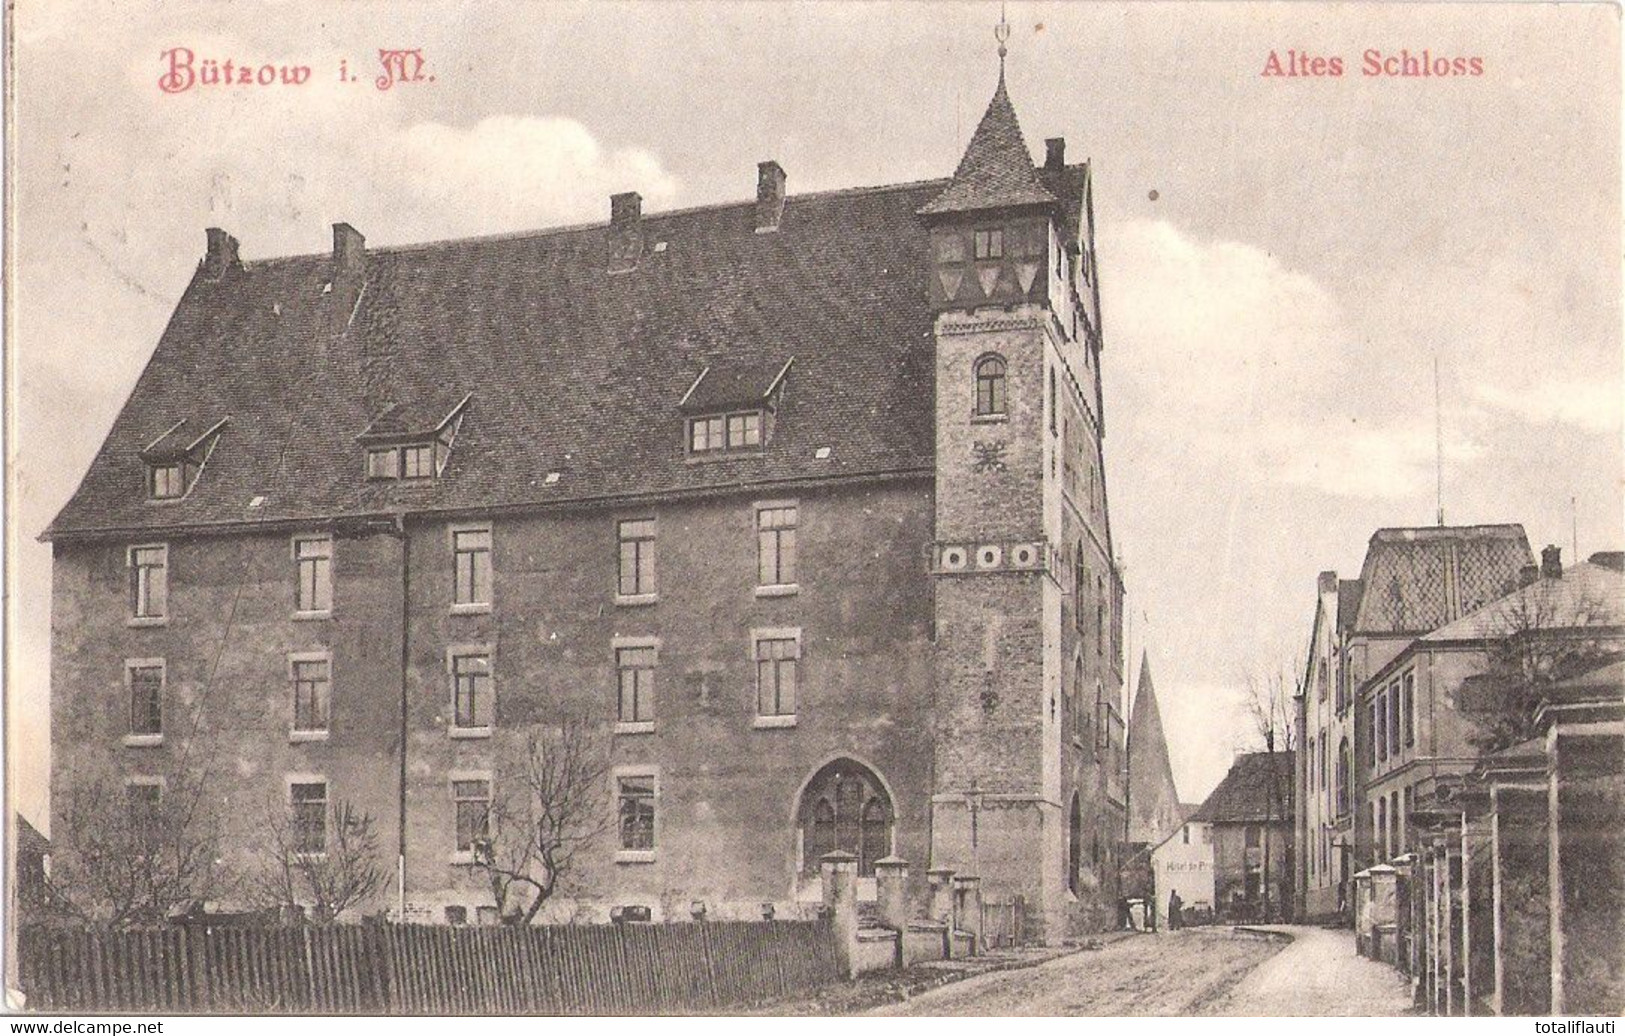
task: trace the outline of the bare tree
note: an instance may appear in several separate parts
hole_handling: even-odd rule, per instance
[[[91,780],[68,791],[58,809],[58,829],[64,835],[52,854],[41,905],[51,918],[100,927],[127,928],[161,924],[173,913],[193,904],[230,893],[234,882],[217,861],[219,818],[206,806],[203,782],[180,775],[169,778],[166,783],[119,786],[106,779]]]
[[[331,925],[347,910],[365,903],[385,884],[386,873],[380,862],[378,837],[373,818],[342,799],[326,807],[318,850],[313,834],[280,798],[267,801],[262,820],[256,865],[250,877],[249,899],[262,908],[309,906],[311,920],[318,925]]]
[[[1612,597],[1597,587],[1574,586],[1575,574],[1558,579],[1541,579],[1487,608],[1482,619],[1487,664],[1484,672],[1464,681],[1461,707],[1475,722],[1468,741],[1481,753],[1496,752],[1535,736],[1535,714],[1552,684],[1584,672],[1625,651],[1625,631],[1621,625],[1624,611],[1616,591]]]
[[[608,757],[595,725],[585,716],[565,716],[555,725],[537,728],[527,738],[512,767],[502,771],[503,793],[493,798],[482,835],[474,839],[474,863],[485,873],[498,911],[505,923],[527,926],[568,879],[581,853],[613,827],[608,784]]]
[[[1252,728],[1252,734],[1270,757],[1266,783],[1266,811],[1262,843],[1262,907],[1265,920],[1271,917],[1274,878],[1271,858],[1274,825],[1279,822],[1291,824],[1295,816],[1294,773],[1290,758],[1297,748],[1297,698],[1303,689],[1292,677],[1279,673],[1265,675],[1249,672],[1244,677],[1243,705]],[[1290,840],[1287,844],[1286,873],[1291,876],[1293,847]],[[1303,666],[1288,667],[1287,672],[1303,671]]]

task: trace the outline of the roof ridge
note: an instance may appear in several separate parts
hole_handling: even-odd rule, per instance
[[[475,244],[543,238],[609,227],[609,219],[521,230],[456,237],[437,238],[426,241],[368,247],[369,254],[394,254],[418,252],[451,245]],[[927,179],[861,187],[837,188],[786,195],[786,201],[802,201],[907,191],[950,182],[949,178],[937,177]],[[645,222],[753,206],[755,199],[708,203],[648,213],[643,216]],[[244,269],[260,268],[286,262],[330,258],[331,252],[319,251],[267,257],[242,261]]]

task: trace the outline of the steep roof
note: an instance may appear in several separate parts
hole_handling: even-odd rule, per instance
[[[1002,66],[996,90],[948,186],[934,199],[919,210],[922,215],[930,215],[1037,204],[1053,205],[1058,199],[1039,179],[1006,89]]]
[[[1524,631],[1625,626],[1625,574],[1591,562],[1567,567],[1559,577],[1542,577],[1473,611],[1459,619],[1435,630],[1420,639],[1428,643],[1499,638]]]
[[[643,216],[644,252],[632,272],[609,273],[610,228],[603,224],[367,251],[361,295],[347,321],[335,316],[334,257],[326,253],[233,264],[217,279],[200,270],[184,292],[146,368],[79,487],[47,532],[47,537],[168,530],[383,513],[398,509],[437,512],[522,508],[614,497],[931,472],[934,462],[932,317],[920,279],[928,242],[917,210],[947,186],[940,181],[790,196],[777,233],[755,234],[753,201]],[[705,368],[718,405],[765,389],[790,364],[775,392],[776,422],[760,454],[688,463],[681,402]],[[360,436],[432,428],[467,400],[441,476],[420,482],[366,481]],[[141,451],[182,422],[198,432],[226,421],[196,482],[182,500],[148,502]],[[1081,192],[1087,175],[1077,167],[1053,171],[1052,182]]]
[[[1148,660],[1143,654],[1137,692],[1132,706],[1128,730],[1129,804],[1129,841],[1159,843],[1180,827],[1185,817],[1181,811]]]
[[[1294,752],[1257,752],[1237,755],[1228,773],[1190,820],[1214,823],[1264,822],[1286,823],[1291,821],[1290,806]]]
[[[1433,630],[1505,594],[1516,585],[1520,570],[1533,559],[1522,525],[1513,524],[1495,525],[1380,529],[1372,536],[1362,569],[1353,633],[1422,634]]]

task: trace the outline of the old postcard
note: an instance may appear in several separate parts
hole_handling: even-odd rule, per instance
[[[1622,449],[1619,7],[1600,3],[386,3],[17,0],[6,17],[6,985],[14,1011],[200,1014],[1610,1015],[1625,1011],[1625,536]]]

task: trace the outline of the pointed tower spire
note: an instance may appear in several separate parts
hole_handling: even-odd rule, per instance
[[[1138,688],[1132,707],[1128,732],[1129,756],[1129,841],[1158,844],[1177,830],[1183,821],[1147,655],[1142,652]]]
[[[919,210],[920,215],[935,215],[984,209],[1057,204],[1057,198],[1040,181],[1007,91],[1005,79],[1005,61],[1009,28],[1001,11],[1001,21],[995,30],[1000,64],[998,83],[992,99],[971,139],[948,187],[935,199]]]

